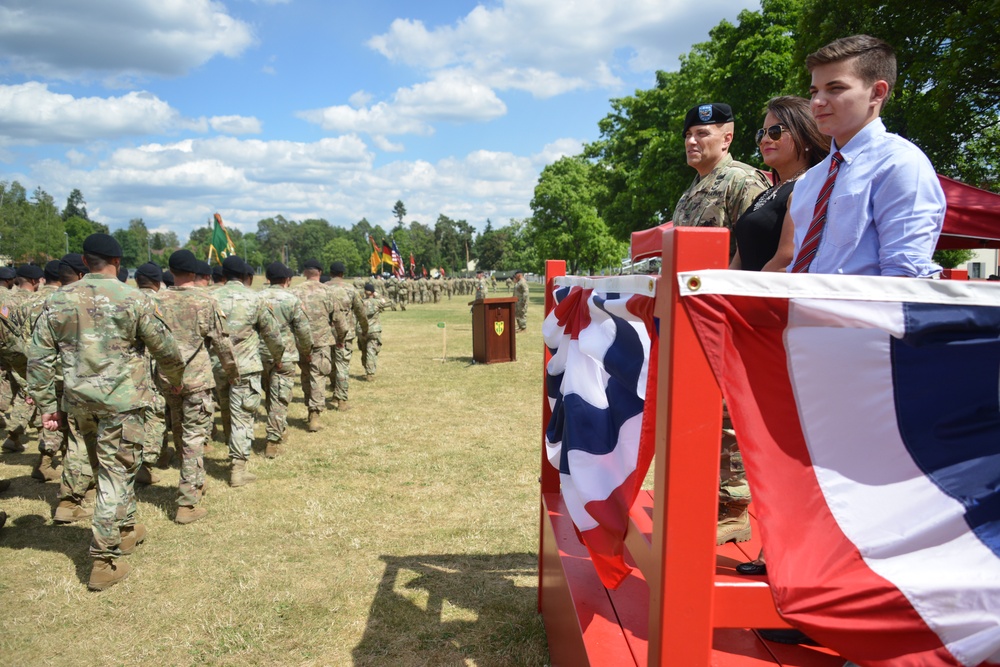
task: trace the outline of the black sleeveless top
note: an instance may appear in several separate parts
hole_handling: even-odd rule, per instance
[[[774,257],[778,247],[789,196],[793,190],[794,181],[787,181],[769,189],[757,197],[738,220],[733,229],[740,257],[742,270],[759,271]]]

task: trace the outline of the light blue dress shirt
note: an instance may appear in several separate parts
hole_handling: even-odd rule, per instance
[[[946,206],[945,196],[934,168],[920,149],[902,137],[887,132],[880,118],[863,127],[843,148],[831,145],[831,155],[839,150],[844,159],[831,194],[826,223],[817,252],[809,268],[810,273],[930,277],[942,269],[931,260],[942,228]],[[817,198],[829,172],[831,157],[829,156],[796,182],[790,211],[794,225],[795,256],[797,256],[812,219]]]

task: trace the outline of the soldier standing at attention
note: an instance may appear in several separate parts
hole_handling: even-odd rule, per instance
[[[733,159],[729,152],[734,130],[734,117],[728,104],[710,103],[693,107],[686,116],[684,126],[684,139],[687,163],[699,173],[692,184],[679,200],[673,215],[674,226],[731,227],[759,194],[770,186],[765,176],[756,169]],[[744,541],[750,538],[750,525],[747,510],[751,496],[735,434],[725,409],[721,438],[721,457],[717,543],[721,545],[729,541]],[[730,234],[730,260],[735,253],[735,235]]]
[[[194,284],[199,262],[190,250],[182,249],[170,254],[169,265],[175,279],[175,285],[158,292],[158,301],[162,317],[172,331],[185,364],[180,392],[176,394],[167,391],[164,396],[171,415],[170,423],[174,444],[180,456],[180,478],[175,521],[180,524],[188,524],[207,516],[208,510],[199,506],[203,494],[205,481],[204,448],[209,437],[214,413],[212,390],[216,384],[208,349],[212,350],[219,360],[228,381],[238,381],[239,373],[232,344],[225,328],[225,316],[212,298]]]
[[[488,293],[488,288],[486,279],[485,279],[483,271],[477,271],[475,283],[475,291],[474,300],[482,300],[486,298]]]
[[[516,331],[521,332],[526,330],[526,320],[529,290],[528,284],[521,270],[516,270],[514,276],[513,294],[517,299],[515,307]]]
[[[152,466],[159,461],[162,449],[166,447],[166,401],[154,383],[154,404],[146,410],[145,419],[146,438],[143,448],[142,464],[136,475],[136,483],[140,485],[150,485],[159,482],[159,477]],[[161,286],[162,270],[156,263],[148,262],[137,267],[135,273],[136,287],[148,294],[155,302]],[[156,373],[152,358],[147,354],[147,365],[152,378]],[[168,321],[168,325],[176,332],[173,328],[176,323]]]
[[[359,345],[362,351],[362,362],[365,372],[365,381],[374,382],[377,365],[378,354],[382,346],[381,333],[380,313],[390,306],[389,302],[375,294],[375,289],[373,283],[367,283],[364,287],[366,296],[363,300],[366,316],[368,323],[367,332],[362,335],[359,328]]]
[[[266,277],[270,284],[261,294],[269,305],[281,332],[285,349],[283,357],[276,360],[271,355],[266,345],[262,344],[260,350],[263,368],[262,376],[265,392],[265,412],[267,416],[265,457],[274,459],[279,453],[279,449],[286,439],[288,406],[291,402],[295,376],[295,369],[299,363],[308,364],[313,345],[310,325],[299,297],[288,289],[294,273],[280,262],[273,262],[266,267]]]
[[[332,349],[342,345],[347,332],[346,317],[333,292],[321,283],[322,267],[316,259],[309,259],[303,265],[303,276],[306,280],[293,290],[301,302],[311,328],[312,349],[304,360],[300,361],[302,390],[309,415],[307,429],[310,433],[321,430],[320,414],[326,410],[326,382],[332,371]]]
[[[223,272],[228,282],[213,295],[221,311],[226,314],[226,326],[234,346],[240,378],[237,382],[218,387],[224,429],[228,434],[229,453],[231,462],[230,486],[237,487],[253,482],[257,477],[249,473],[246,468],[252,446],[254,419],[262,397],[261,375],[263,367],[259,351],[261,338],[275,360],[283,359],[284,347],[279,328],[268,304],[257,291],[252,291],[253,269],[238,256],[232,254],[223,261]],[[280,360],[274,368],[281,370]]]
[[[65,417],[56,401],[55,381],[60,367],[64,378],[64,403],[70,417],[75,419],[88,449],[96,452],[99,495],[94,514],[90,554],[94,561],[88,585],[91,590],[104,590],[127,577],[131,568],[118,557],[131,553],[145,537],[145,526],[135,523],[134,477],[140,464],[144,436],[143,409],[152,404],[152,389],[142,350],[147,347],[155,358],[172,391],[179,391],[184,366],[175,340],[158,313],[155,303],[141,292],[116,280],[122,251],[116,239],[106,234],[92,234],[83,242],[84,260],[91,272],[84,279],[54,292],[46,301],[33,333],[28,356],[28,389],[41,413],[44,428],[56,431]]]
[[[403,277],[398,280],[397,286],[398,298],[398,303],[401,311],[406,311],[406,306],[409,299],[409,291],[410,287],[406,278]]]
[[[23,366],[21,369],[7,368],[5,373],[10,389],[10,415],[7,421],[8,436],[1,446],[4,451],[16,453],[23,452],[26,433],[31,424],[34,408],[27,400]],[[0,308],[6,308],[9,313],[19,311],[34,295],[34,290],[38,280],[26,277],[35,274],[39,267],[29,265],[23,265],[14,272],[14,286],[3,294],[2,304]]]
[[[349,410],[348,393],[349,371],[356,328],[359,324],[363,333],[367,332],[368,324],[361,298],[351,285],[344,280],[345,266],[343,262],[337,261],[330,266],[331,280],[326,286],[332,290],[347,318],[347,332],[342,346],[334,347],[334,375],[333,400],[339,411]]]

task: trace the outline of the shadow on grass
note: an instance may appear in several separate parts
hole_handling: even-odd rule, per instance
[[[92,562],[89,556],[89,547],[92,536],[89,520],[74,524],[54,524],[46,517],[36,514],[22,515],[6,525],[0,532],[0,546],[14,550],[29,549],[35,551],[49,551],[63,554],[74,563],[77,577],[81,583],[88,583]]]
[[[547,647],[541,618],[537,613],[537,553],[510,553],[495,555],[467,555],[381,556],[385,569],[369,613],[365,633],[353,652],[355,666],[398,664],[540,665],[547,663]]]

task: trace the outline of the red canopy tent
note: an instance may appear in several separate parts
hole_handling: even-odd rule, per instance
[[[1000,248],[1000,195],[968,185],[947,177],[938,175],[947,200],[947,211],[937,249]],[[631,234],[631,258],[633,262],[660,255],[662,248],[662,231],[671,227],[672,221],[656,227]]]

